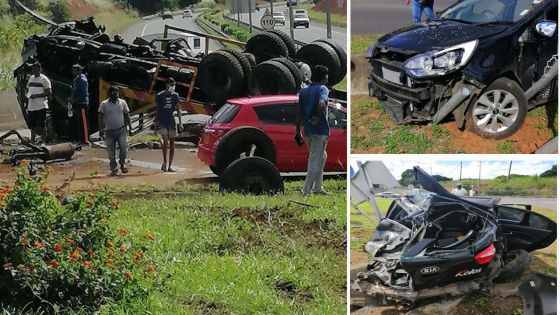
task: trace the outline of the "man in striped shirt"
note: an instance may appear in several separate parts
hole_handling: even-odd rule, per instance
[[[31,65],[32,74],[27,83],[27,93],[28,103],[27,110],[29,126],[31,130],[31,142],[35,143],[37,133],[41,133],[41,142],[46,144],[46,136],[47,132],[46,125],[46,111],[48,108],[48,98],[52,97],[51,82],[45,75],[41,73],[42,68],[39,62],[36,62]]]

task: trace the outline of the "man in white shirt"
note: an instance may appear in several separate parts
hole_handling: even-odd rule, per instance
[[[116,152],[116,145],[118,142],[119,148],[119,162],[122,174],[129,173],[125,163],[127,154],[127,126],[131,129],[131,123],[129,113],[129,108],[125,100],[118,97],[119,93],[117,86],[111,86],[109,90],[109,98],[103,101],[100,105],[98,111],[99,132],[101,137],[105,137],[110,165],[110,176],[117,176],[117,164],[115,156]]]
[[[467,193],[466,188],[465,190],[459,182],[457,185],[456,183],[456,188],[452,190],[452,192],[451,193],[457,196],[462,196],[460,197],[467,196]]]
[[[44,144],[46,141],[46,135],[47,131],[46,126],[46,111],[48,108],[48,98],[52,97],[51,82],[45,75],[41,73],[42,68],[39,62],[36,62],[31,65],[32,74],[27,83],[27,93],[28,103],[27,110],[29,126],[31,130],[31,142],[35,143],[35,140],[37,133],[41,133],[41,140]]]

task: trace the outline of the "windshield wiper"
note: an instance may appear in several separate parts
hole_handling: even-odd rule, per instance
[[[506,26],[514,24],[512,23],[514,22],[506,21],[491,21],[493,22],[478,23],[475,25],[480,26]]]
[[[475,24],[472,22],[459,19],[447,18],[435,18],[428,21],[450,21],[462,23],[467,24]]]

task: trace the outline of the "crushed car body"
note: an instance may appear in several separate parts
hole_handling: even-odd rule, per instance
[[[522,126],[528,110],[543,104],[554,106],[557,95],[557,44],[558,2],[553,0],[523,1],[491,0],[468,0],[457,2],[438,15],[435,19],[397,30],[383,36],[367,49],[366,56],[371,65],[369,72],[369,95],[375,96],[393,121],[399,124],[415,122],[442,123],[452,115],[458,126],[486,138],[501,139],[511,136]]]
[[[494,282],[520,274],[531,262],[529,252],[549,246],[556,238],[556,222],[529,210],[498,204],[498,198],[459,197],[450,193],[434,179],[418,167],[414,167],[416,180],[425,191],[393,200],[386,215],[380,222],[365,249],[372,257],[365,270],[353,280],[352,289],[405,308],[412,308],[418,300],[448,295],[461,295],[487,287]]]

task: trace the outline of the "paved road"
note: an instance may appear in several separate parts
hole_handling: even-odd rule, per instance
[[[500,204],[529,204],[535,206],[544,208],[556,211],[557,209],[557,198],[542,198],[520,197],[501,197]]]
[[[168,19],[164,20],[160,18],[156,18],[143,21],[137,24],[131,26],[125,30],[120,34],[127,43],[131,43],[137,37],[138,37],[156,34],[163,34],[164,28],[166,24],[172,26],[178,27],[198,32],[205,33],[195,22],[196,15],[191,18],[182,18],[182,15],[175,15],[173,19]],[[213,51],[222,47],[216,41],[211,41],[209,50]]]
[[[294,29],[294,38],[297,40],[308,43],[320,38],[327,38],[327,31],[326,24],[322,24],[311,22],[310,26],[308,29],[301,27]],[[336,27],[332,26],[332,38],[346,50],[347,42],[347,33],[346,28]],[[290,34],[289,25],[289,12],[287,6],[275,6],[274,10],[283,10],[287,22],[284,26],[280,25],[276,25],[275,28]],[[260,10],[253,13],[252,19],[253,25],[260,26],[260,20],[264,14],[266,9],[262,7]],[[241,15],[241,21],[249,23],[249,14],[247,13]],[[236,14],[233,18],[237,18]]]
[[[351,31],[352,35],[384,34],[400,28],[407,25],[412,24],[411,8],[405,5],[405,0],[352,0],[351,7]],[[434,11],[441,11],[457,1],[454,0],[435,0]]]

